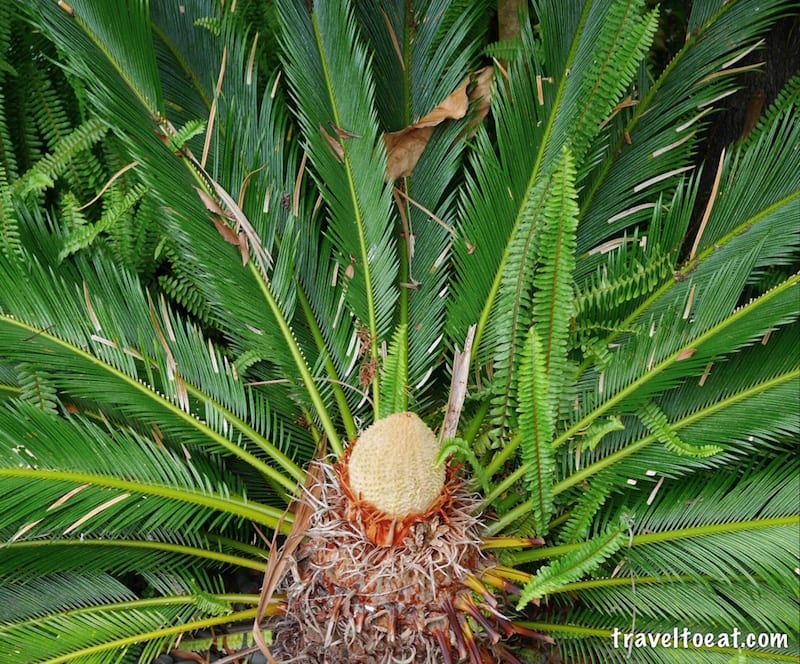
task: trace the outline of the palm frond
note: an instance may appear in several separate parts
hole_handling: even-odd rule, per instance
[[[152,657],[166,644],[188,629],[214,626],[234,620],[251,619],[255,614],[255,608],[235,611],[230,608],[231,602],[242,598],[222,596],[218,598],[210,595],[178,596],[133,600],[76,609],[59,614],[49,615],[44,623],[37,620],[26,623],[16,623],[8,627],[0,626],[0,642],[25,661],[58,664],[65,662],[118,662],[129,653],[135,657],[140,642],[157,640],[157,647],[146,649]]]
[[[6,355],[26,362],[37,355],[45,357],[53,372],[55,386],[78,399],[101,404],[113,394],[114,407],[107,410],[112,418],[116,411],[150,429],[155,426],[163,435],[182,437],[185,444],[214,446],[247,460],[290,492],[294,483],[246,449],[247,445],[233,438],[233,431],[243,434],[297,477],[300,471],[285,455],[242,419],[247,408],[260,405],[258,399],[248,395],[225,358],[195,331],[183,329],[166,308],[158,313],[147,301],[138,284],[122,273],[103,270],[91,277],[88,269],[84,271],[83,287],[68,284],[35,267],[33,262],[23,269],[17,261],[6,261],[1,267],[9,283],[26,281],[31,287],[26,297],[3,301],[3,309],[16,315],[2,314],[1,345]],[[216,397],[198,390],[191,382],[192,377],[207,380]],[[189,400],[197,398],[205,416],[216,413],[216,419],[201,421]],[[97,297],[96,293],[110,293],[116,287],[117,298]],[[153,337],[147,341],[141,337],[142,331],[149,328]],[[116,338],[105,338],[103,329],[116,331]]]
[[[511,238],[497,300],[497,313],[490,329],[498,342],[495,352],[494,377],[496,396],[492,413],[501,430],[507,426],[509,411],[514,410],[515,372],[519,362],[519,346],[523,337],[522,327],[530,324],[535,315],[537,322],[537,333],[541,335],[544,369],[552,380],[548,397],[552,407],[558,400],[561,382],[559,378],[566,362],[567,323],[570,316],[572,249],[577,211],[574,186],[574,170],[569,152],[565,150],[556,169],[544,186],[539,187],[529,204],[526,217],[530,220]],[[534,286],[543,291],[533,293]]]
[[[267,275],[267,255],[260,239],[242,215],[237,220],[251,229],[245,242],[253,259],[247,266],[241,267],[243,246],[238,251],[224,242],[224,233],[212,223],[197,225],[196,219],[209,219],[209,210],[224,218],[223,205],[234,215],[238,209],[235,199],[216,183],[191,155],[182,153],[177,160],[160,138],[168,138],[175,132],[159,106],[161,95],[151,91],[159,85],[154,53],[145,48],[134,54],[121,50],[110,57],[104,37],[107,27],[95,29],[95,20],[79,21],[80,7],[75,7],[74,21],[55,6],[45,5],[35,17],[49,34],[73,46],[69,51],[82,53],[74,63],[92,82],[96,102],[100,111],[125,122],[125,126],[137,139],[128,134],[120,136],[140,163],[160,166],[146,169],[145,183],[169,210],[168,221],[175,242],[182,248],[184,260],[208,270],[193,270],[194,282],[203,289],[212,307],[226,313],[215,318],[226,331],[236,336],[237,342],[257,351],[283,369],[283,373],[302,383],[333,449],[341,448],[338,435],[320,395],[291,326],[290,294],[293,287],[286,270],[292,263],[290,253],[284,256],[283,273]],[[147,16],[138,10],[127,15],[127,20],[138,21],[136,30],[149,30]],[[253,301],[262,301],[265,307],[253,307]],[[224,255],[229,270],[219,263]],[[96,77],[89,68],[100,70]],[[232,272],[238,275],[236,279],[229,278]]]
[[[607,532],[600,534],[589,540],[549,565],[542,567],[538,571],[524,587],[517,605],[518,610],[532,600],[540,598],[549,593],[555,592],[564,584],[575,580],[594,570],[623,545],[625,538],[625,533],[619,528],[611,527]]]
[[[2,499],[4,514],[0,527],[14,529],[14,540],[42,533],[102,532],[106,528],[123,530],[132,524],[147,528],[211,528],[228,522],[232,517],[247,518],[274,527],[281,513],[280,509],[248,501],[244,489],[234,477],[225,477],[214,459],[194,455],[192,461],[182,461],[179,456],[134,433],[107,432],[76,417],[71,423],[26,404],[11,405],[2,410],[3,467],[0,471],[7,489]],[[31,440],[30,432],[36,432],[36,441]],[[202,510],[206,517],[197,518]]]
[[[287,55],[287,71],[300,111],[299,118],[310,159],[323,186],[322,193],[330,210],[327,231],[334,244],[334,259],[345,273],[344,298],[359,321],[367,328],[369,335],[369,358],[377,363],[379,344],[390,336],[392,306],[396,299],[397,256],[392,234],[394,222],[390,207],[391,199],[388,186],[384,183],[385,155],[379,144],[377,121],[373,100],[374,94],[366,52],[360,42],[353,17],[347,6],[318,3],[310,15],[304,3],[287,2],[279,4],[279,13],[283,26],[283,40]],[[380,410],[379,382],[374,382],[372,392],[374,409]]]
[[[761,5],[755,14],[747,1],[723,3],[714,16],[689,36],[685,45],[655,82],[643,94],[609,154],[592,177],[590,186],[582,194],[582,217],[577,240],[577,249],[580,255],[647,218],[659,194],[673,189],[677,177],[694,169],[692,158],[695,147],[719,103],[736,89],[737,61],[758,46],[758,39],[776,16],[785,11],[787,3],[778,0]]]

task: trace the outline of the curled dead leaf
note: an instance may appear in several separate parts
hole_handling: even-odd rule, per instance
[[[493,67],[485,67],[466,78],[455,90],[430,112],[414,123],[399,131],[387,133],[383,136],[388,156],[385,180],[392,181],[411,174],[433,133],[434,128],[446,120],[457,120],[465,117],[469,108],[470,102],[476,102],[476,115],[469,125],[471,129],[481,122],[489,111],[491,88],[493,77]]]
[[[226,216],[225,212],[219,204],[207,193],[202,189],[195,186],[195,190],[208,211],[220,216]]]
[[[344,162],[344,149],[340,142],[328,133],[321,124],[319,127],[321,133],[326,140],[339,162]]]
[[[411,126],[397,132],[385,133],[384,140],[388,156],[386,174],[386,181],[396,180],[396,178],[410,176],[423,152],[433,132],[433,127],[424,127],[418,128]]]
[[[471,79],[467,78],[459,87],[446,98],[435,108],[411,126],[418,127],[433,127],[448,119],[459,119],[465,117],[469,104],[469,98],[467,94],[467,88]]]
[[[237,246],[239,246],[240,239],[236,232],[228,226],[218,217],[211,217],[216,228],[224,240],[228,243]]]
[[[494,66],[486,66],[476,72],[472,76],[473,85],[469,93],[469,101],[475,103],[474,109],[475,114],[470,123],[470,127],[473,128],[482,122],[490,110],[492,87],[494,79]]]

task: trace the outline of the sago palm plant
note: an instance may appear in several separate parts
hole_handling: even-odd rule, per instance
[[[521,9],[520,34],[492,43],[493,7],[487,2],[430,0],[369,2],[277,0],[274,4],[223,0],[33,0],[0,8],[0,234],[0,660],[11,662],[151,662],[161,655],[200,652],[239,662],[259,649],[274,662],[797,662],[798,598],[798,240],[800,209],[800,77],[791,80],[749,135],[708,164],[701,159],[704,134],[769,27],[794,5],[783,0],[694,2],[685,45],[663,71],[652,71],[647,57],[659,16],[641,0],[541,0]],[[700,170],[713,173],[713,187],[699,193]],[[265,584],[261,594],[242,586],[247,575]],[[647,639],[676,631],[686,643]]]

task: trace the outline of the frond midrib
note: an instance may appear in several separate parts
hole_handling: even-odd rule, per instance
[[[553,110],[550,114],[547,121],[528,183],[521,199],[523,201],[527,200],[535,188],[546,153],[548,144],[558,115],[557,111],[560,107],[568,80],[568,76],[562,76],[552,106]],[[475,358],[479,357],[480,344],[498,293],[500,289],[500,284],[508,258],[507,250],[502,253],[492,285],[477,324],[473,345]],[[576,29],[566,63],[566,69],[569,69],[576,56],[582,32],[582,28],[588,17],[592,3],[587,1]],[[506,248],[516,235],[521,224],[525,206],[520,205],[506,244]]]
[[[234,611],[222,616],[213,616],[183,623],[169,627],[140,633],[136,635],[108,641],[101,644],[82,648],[60,656],[43,660],[40,664],[65,664],[76,659],[114,650],[118,650],[134,644],[146,641],[152,641],[163,637],[174,636],[195,630],[207,628],[238,621],[252,620],[257,615],[257,608]],[[187,604],[187,600],[192,601],[190,596],[184,597],[178,596],[168,604]],[[147,602],[149,606],[139,608],[148,608],[153,605],[158,605],[157,600],[139,600]],[[244,596],[245,600],[251,596]],[[130,607],[131,611],[136,607]],[[163,601],[161,605],[167,604]]]
[[[81,539],[61,539],[57,538],[44,540],[39,539],[29,540],[20,540],[5,546],[10,550],[31,549],[54,546],[81,547],[114,547],[160,551],[184,555],[262,572],[266,569],[266,560],[261,561],[203,548],[174,543],[151,540],[111,539],[85,537]]]
[[[729,522],[706,524],[699,526],[674,529],[636,535],[631,538],[629,548],[658,543],[670,542],[713,535],[789,527],[800,525],[800,516],[796,515],[755,519],[743,521],[737,521],[734,514]],[[517,563],[551,559],[565,555],[580,548],[585,543],[572,543],[540,548],[515,554],[508,554],[509,562]]]
[[[53,334],[25,323],[11,316],[4,314],[0,316],[0,321],[40,337],[74,355],[99,367],[119,381],[134,389],[170,412],[185,423],[200,431],[202,435],[255,468],[291,492],[295,489],[296,483],[256,457],[212,429],[207,425],[166,398],[157,393],[145,384],[103,361],[94,355]],[[284,456],[275,447],[272,453]],[[218,403],[219,409],[224,410]]]
[[[767,303],[775,296],[800,283],[800,273],[792,277],[748,304],[741,307],[715,325],[696,337],[691,339],[677,350],[656,365],[649,371],[638,377],[592,411],[576,422],[557,438],[553,443],[556,448],[566,443],[575,435],[613,407],[631,395],[650,380],[679,361],[683,353],[702,344],[736,323],[741,318],[749,314],[758,307]]]
[[[377,361],[379,357],[379,339],[375,298],[369,260],[369,249],[365,232],[365,223],[361,209],[359,197],[356,189],[352,163],[346,140],[341,143],[343,154],[343,161],[347,175],[348,191],[352,204],[354,215],[354,222],[357,230],[361,255],[360,259],[364,272],[365,290],[369,320],[368,324],[370,335],[370,359]],[[323,41],[316,13],[312,12],[311,19],[326,85],[326,89],[330,102],[335,124],[338,128],[342,126],[338,105],[334,90]],[[372,394],[374,410],[376,414],[380,412],[380,396],[379,381],[375,380],[372,384]],[[337,450],[338,455],[343,451]]]
[[[709,245],[697,255],[693,261],[688,261],[677,270],[673,279],[666,281],[646,298],[617,326],[620,331],[614,331],[605,340],[606,345],[612,344],[623,334],[623,330],[630,328],[635,320],[639,318],[653,305],[668,294],[672,288],[679,286],[682,281],[697,269],[700,264],[714,254],[722,250],[744,232],[774,212],[800,198],[800,190],[796,190],[748,218],[717,240]],[[591,359],[586,359],[577,370],[576,375],[581,375],[589,366]]]
[[[670,427],[677,432],[682,429],[768,390],[776,388],[794,379],[800,379],[800,367],[753,385],[749,388],[702,408],[679,420],[670,423]],[[553,486],[553,495],[556,496],[588,479],[594,475],[613,466],[623,459],[646,448],[658,440],[654,434],[650,434],[630,443],[623,448],[594,463],[589,465],[557,483]],[[491,535],[495,534],[517,519],[529,513],[533,508],[533,502],[527,499],[506,513],[486,529],[486,534]],[[522,464],[503,482],[496,487],[487,497],[495,496],[502,487],[507,488],[528,470],[527,464]]]
[[[284,518],[284,511],[244,499],[238,500],[201,492],[183,487],[179,488],[163,484],[70,470],[59,470],[36,468],[0,468],[0,477],[20,478],[32,481],[42,481],[46,480],[68,482],[78,485],[87,484],[94,486],[115,489],[144,496],[151,495],[209,508],[213,510],[234,515],[241,518],[251,520],[271,528],[277,528],[283,518],[286,531],[293,520],[293,514],[287,513]]]

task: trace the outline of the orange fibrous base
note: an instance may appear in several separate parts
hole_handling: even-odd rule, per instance
[[[279,586],[285,610],[264,625],[273,632],[275,659],[300,664],[387,664],[392,661],[423,664],[490,663],[523,664],[508,647],[509,641],[534,640],[552,642],[547,636],[533,632],[503,614],[505,592],[516,590],[493,572],[501,569],[491,551],[482,552],[477,497],[470,493],[457,476],[457,468],[448,469],[442,495],[423,513],[394,518],[353,497],[347,482],[347,457],[336,467],[318,461],[316,479],[302,498],[312,510],[304,540],[287,560],[287,572]],[[504,593],[496,597],[484,581]]]
[[[453,490],[461,484],[454,467],[448,465],[446,479],[442,492],[426,511],[402,516],[386,514],[354,492],[350,485],[348,474],[349,447],[341,462],[334,465],[334,469],[339,480],[343,492],[348,500],[348,507],[345,516],[348,520],[359,525],[365,536],[376,546],[391,546],[395,544],[401,544],[408,535],[415,524],[428,519],[438,513],[446,520],[449,507],[452,501]]]

